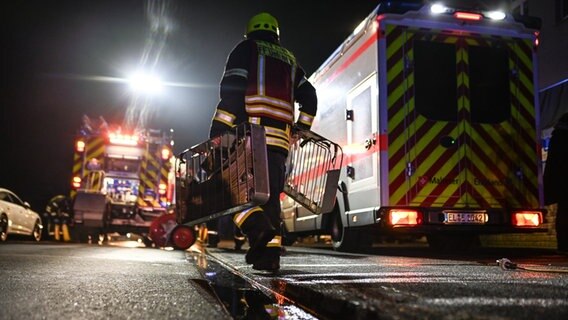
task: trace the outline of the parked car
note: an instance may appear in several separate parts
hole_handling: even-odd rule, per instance
[[[42,233],[42,225],[40,215],[32,210],[28,202],[23,201],[13,192],[7,189],[0,188],[0,241],[6,241],[6,240],[10,234],[19,235],[26,235],[32,237],[33,240],[40,241]]]

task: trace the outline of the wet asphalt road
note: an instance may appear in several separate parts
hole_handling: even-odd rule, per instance
[[[288,249],[281,262],[282,270],[274,275],[256,271],[243,263],[242,254],[226,249],[209,249],[209,260],[219,263],[244,278],[270,296],[287,304],[294,304],[310,311],[321,319],[568,319],[568,258],[546,250],[500,249],[479,249],[467,254],[436,254],[423,247],[402,247],[376,248],[368,254],[352,254],[340,253],[324,248],[304,248],[295,246]],[[495,260],[505,256],[522,267],[535,270],[503,270],[496,265]]]
[[[231,319],[230,315],[205,288],[201,275],[193,263],[188,263],[185,252],[143,248],[130,248],[81,244],[17,243],[8,242],[0,245],[0,319]]]
[[[185,252],[154,249],[77,244],[33,243],[8,242],[0,245],[0,319],[264,319],[268,318],[295,319],[568,319],[568,259],[545,250],[487,249],[460,256],[434,254],[421,248],[392,247],[375,249],[367,254],[349,254],[335,252],[325,247],[289,247],[281,262],[282,270],[274,275],[256,271],[244,263],[243,253],[232,250],[229,245],[205,249],[206,253],[199,253],[199,248]],[[495,265],[495,259],[505,257],[527,268],[541,271],[512,270],[506,272]]]

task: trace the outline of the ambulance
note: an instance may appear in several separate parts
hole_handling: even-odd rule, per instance
[[[324,214],[315,214],[287,197],[282,197],[284,226],[288,237],[329,233],[336,251],[358,251],[368,247],[377,239],[415,239],[425,237],[430,247],[437,249],[467,249],[478,243],[480,234],[543,232],[544,216],[536,59],[540,19],[524,16],[516,16],[500,11],[484,10],[473,1],[466,7],[453,7],[425,1],[382,1],[310,78],[318,93],[318,111],[312,130],[341,145],[345,156],[333,210]]]

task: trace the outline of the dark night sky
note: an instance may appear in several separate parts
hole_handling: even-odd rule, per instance
[[[130,98],[127,86],[121,83],[84,80],[91,76],[124,77],[137,66],[150,34],[150,24],[146,14],[148,2],[156,6],[166,5],[168,17],[174,26],[167,40],[158,68],[163,81],[189,84],[184,87],[167,87],[161,95],[155,98],[152,107],[156,110],[151,118],[149,127],[175,130],[176,152],[206,139],[211,118],[218,99],[218,87],[226,57],[234,45],[241,40],[246,23],[251,16],[261,11],[271,12],[280,22],[282,44],[294,52],[308,74],[314,72],[355,28],[377,5],[378,1],[362,0],[289,0],[285,1],[267,0],[184,1],[104,0],[73,1],[67,0],[7,0],[0,3],[2,42],[0,49],[0,144],[0,187],[9,188],[31,203],[36,211],[41,212],[50,196],[69,193],[74,135],[80,125],[83,113],[95,118],[102,115],[109,123],[122,121]]]

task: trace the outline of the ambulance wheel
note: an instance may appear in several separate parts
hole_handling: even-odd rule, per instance
[[[372,243],[372,238],[369,233],[368,230],[359,228],[357,229],[344,227],[339,211],[335,210],[332,214],[334,215],[331,227],[331,235],[333,248],[337,251],[344,252],[361,252],[371,247]]]
[[[190,227],[185,225],[178,225],[172,232],[170,239],[170,241],[175,249],[180,250],[186,250],[189,248],[195,243],[196,237],[194,230]]]

